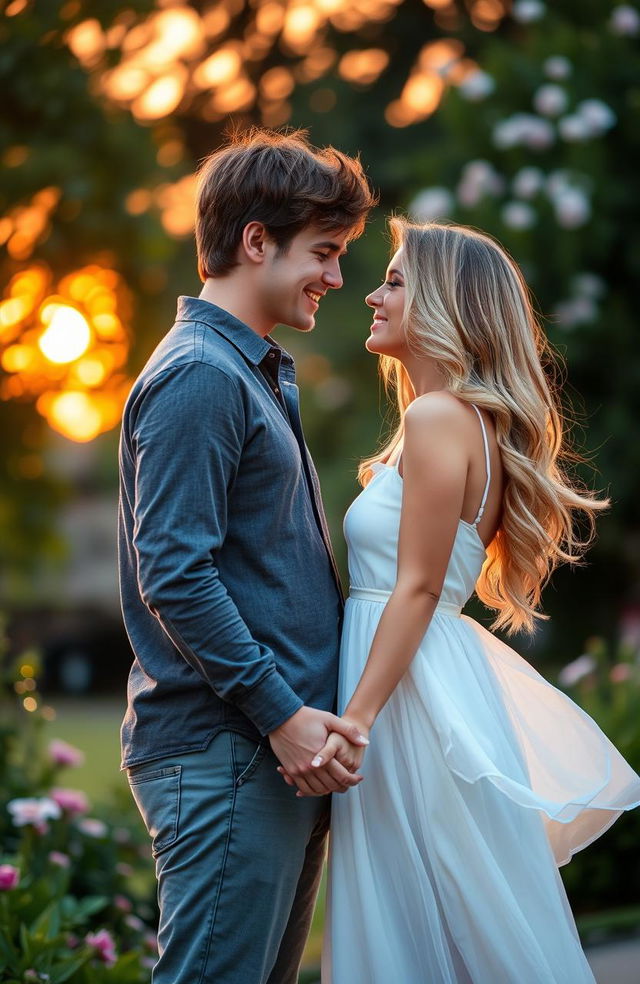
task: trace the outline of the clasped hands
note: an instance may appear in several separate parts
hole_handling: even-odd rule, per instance
[[[369,741],[364,729],[354,722],[314,708],[303,706],[291,717],[269,735],[270,744],[280,764],[278,771],[288,785],[297,787],[297,796],[317,796],[335,792],[345,792],[363,780],[357,772]]]

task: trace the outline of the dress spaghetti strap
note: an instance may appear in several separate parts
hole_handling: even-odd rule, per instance
[[[485,455],[486,475],[486,482],[479,510],[475,519],[472,525],[476,528],[480,521],[484,511],[490,486],[491,476],[491,470],[489,446],[486,430],[486,426],[482,415],[478,407],[472,403],[471,405],[475,410],[481,424]]]

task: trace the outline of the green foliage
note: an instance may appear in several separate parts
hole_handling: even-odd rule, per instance
[[[565,687],[571,697],[595,720],[633,768],[640,771],[640,665],[633,647],[623,646],[613,654],[601,639],[595,638],[588,641],[585,654],[576,661],[579,679]],[[573,858],[561,871],[574,911],[586,914],[618,909],[623,906],[637,906],[640,902],[640,857],[637,850],[640,837],[640,809],[622,815],[603,837]],[[612,930],[624,921],[624,914],[613,923]]]
[[[43,747],[42,734],[44,720],[39,710],[27,711],[15,695],[16,668],[6,673],[2,691],[2,726],[0,737],[0,981],[18,984],[30,981],[69,982],[73,984],[143,984],[147,981],[155,947],[155,920],[154,885],[147,844],[128,798],[123,797],[100,809],[100,818],[85,816],[89,806],[83,793],[58,787],[61,773],[80,753],[68,745]],[[33,654],[22,654],[19,663],[34,663]],[[38,694],[29,689],[30,696],[38,703]],[[23,673],[16,682],[24,683]]]
[[[614,27],[614,3],[539,3],[540,19],[523,24],[508,16],[496,32],[482,32],[465,23],[448,35],[460,38],[487,77],[485,94],[452,85],[433,117],[400,130],[384,123],[384,107],[399,93],[420,44],[433,39],[433,30],[424,27],[418,5],[403,3],[392,22],[372,28],[367,38],[394,54],[390,66],[371,87],[350,89],[337,78],[316,83],[339,92],[340,113],[314,114],[309,108],[309,85],[295,93],[295,123],[309,125],[317,142],[339,139],[347,151],[359,150],[375,185],[382,189],[381,209],[408,211],[418,218],[443,217],[484,229],[502,241],[522,267],[542,313],[549,339],[567,365],[561,397],[575,423],[573,440],[591,462],[576,469],[586,485],[611,494],[613,510],[599,521],[599,536],[584,572],[559,571],[543,601],[552,621],[540,629],[533,647],[540,653],[573,652],[577,624],[582,634],[598,632],[614,639],[620,613],[636,600],[640,575],[636,538],[640,520],[636,490],[640,447],[634,436],[640,411],[640,360],[637,347],[636,286],[640,273],[639,227],[640,207],[635,190],[639,161],[640,53],[635,35]],[[374,224],[363,241],[353,245],[353,266],[345,264],[345,291],[323,304],[314,344],[327,355],[350,385],[350,398],[334,412],[314,407],[313,394],[305,406],[305,417],[329,490],[329,507],[336,520],[354,487],[338,474],[345,461],[356,461],[376,445],[380,423],[374,367],[363,346],[369,320],[361,300],[382,278],[387,250]],[[567,104],[555,115],[550,114],[553,98]],[[403,46],[396,43],[400,35],[411,40]]]

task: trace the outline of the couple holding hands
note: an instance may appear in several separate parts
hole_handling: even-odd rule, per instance
[[[295,984],[312,914],[331,822],[323,981],[338,984],[579,984],[593,981],[556,868],[640,801],[640,780],[590,718],[508,647],[460,611],[474,591],[496,614],[495,627],[532,630],[543,585],[557,564],[577,562],[588,544],[574,530],[577,516],[590,526],[606,502],[574,484],[563,471],[563,424],[549,376],[544,339],[518,266],[492,238],[464,227],[390,220],[394,252],[382,282],[366,298],[373,320],[365,343],[396,390],[400,422],[389,443],[359,466],[363,490],[346,514],[350,591],[344,606],[315,469],[303,436],[293,360],[270,336],[277,323],[310,332],[324,293],[342,286],[340,261],[375,202],[359,162],[332,148],[314,149],[303,134],[257,130],[234,138],[206,160],[200,172],[196,227],[201,296],[179,298],[176,322],[154,351],[131,391],[124,414],[120,451],[120,578],[124,619],[134,653],[121,743],[130,786],[153,842],[160,905],[159,952],[153,984]]]

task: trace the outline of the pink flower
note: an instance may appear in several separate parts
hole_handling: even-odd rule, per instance
[[[54,788],[51,792],[51,796],[55,803],[66,813],[73,815],[86,813],[89,808],[89,803],[87,797],[82,791],[63,788]]]
[[[96,955],[108,966],[113,966],[117,960],[114,941],[111,935],[105,928],[95,933],[88,933],[85,937],[85,942],[95,950]]]
[[[119,911],[123,912],[128,913],[132,911],[132,904],[130,900],[125,896],[121,895],[116,895],[114,898],[114,905]]]
[[[70,859],[68,855],[58,851],[51,851],[48,855],[49,862],[55,866],[65,869],[70,867]]]
[[[6,805],[12,817],[12,821],[15,826],[33,825],[40,830],[46,830],[46,819],[58,819],[61,815],[61,807],[51,798],[43,797],[41,798],[18,798],[11,801]]]
[[[94,818],[84,818],[77,823],[77,825],[79,830],[87,836],[99,839],[107,835],[108,829],[106,824],[101,820]]]
[[[53,739],[48,746],[48,752],[50,760],[56,765],[61,766],[77,767],[83,764],[85,760],[84,753],[70,744],[60,739]]]
[[[0,865],[0,891],[8,891],[14,889],[19,884],[20,876],[19,869],[9,864]]]
[[[620,683],[628,681],[632,677],[633,673],[632,667],[627,663],[618,663],[611,668],[609,675],[611,682],[616,683]]]
[[[575,686],[578,682],[592,673],[597,669],[597,664],[593,657],[586,652],[565,666],[559,673],[558,678],[561,686],[568,687]]]
[[[145,929],[145,925],[140,918],[132,914],[125,917],[125,924],[130,928],[135,931],[139,932]]]

